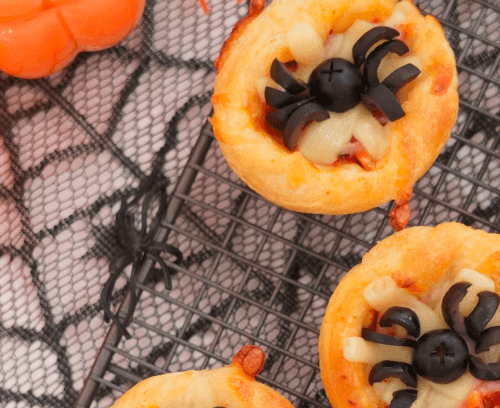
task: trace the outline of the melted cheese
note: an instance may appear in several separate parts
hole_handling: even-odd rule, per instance
[[[393,397],[393,393],[400,390],[408,388],[403,382],[396,378],[389,378],[381,382],[373,383],[373,387],[380,397],[388,406],[391,402]]]
[[[499,361],[500,361],[500,345],[492,345],[489,350],[478,354],[478,357],[486,363],[488,364],[491,363],[495,363]]]
[[[398,287],[391,277],[382,277],[371,282],[365,289],[364,294],[364,298],[372,308],[380,312],[384,312],[389,308],[393,306],[400,306],[407,307],[413,310],[419,318],[421,329],[421,333],[437,329],[444,328],[446,325],[431,308],[406,291],[405,289]]]
[[[404,362],[411,364],[412,358],[412,348],[397,346],[380,344],[367,341],[360,337],[349,337],[345,339],[343,350],[344,358],[348,361],[352,362],[367,363],[373,365],[385,360],[390,360]]]
[[[297,69],[297,70],[294,74],[294,75],[297,79],[301,80],[305,83],[308,83],[311,74],[316,67],[315,65],[300,65]]]
[[[325,49],[326,59],[332,58],[338,56],[343,47],[344,35],[345,34],[333,34],[328,37],[324,45]]]
[[[331,118],[321,122],[312,122],[305,128],[301,137],[298,143],[298,149],[306,158],[312,162],[320,164],[330,164],[334,162],[341,153],[343,155],[345,147],[352,137],[354,127],[360,111],[361,107],[359,106],[342,114],[329,112]]]
[[[300,64],[307,64],[305,65],[317,64],[320,60],[324,59],[324,53],[323,42],[320,36],[310,24],[306,22],[300,22],[291,28],[286,35],[286,41],[295,61]]]
[[[467,268],[464,268],[457,274],[453,282],[455,283],[464,281],[470,283],[475,286],[483,289],[484,290],[495,291],[495,285],[494,281],[490,278],[486,276],[475,270]]]
[[[431,390],[431,389],[427,384],[420,382],[419,381],[417,391],[418,389],[417,399],[415,400],[411,406],[411,408],[426,408],[427,406],[427,398]]]
[[[467,282],[473,284],[468,289],[466,295],[460,303],[459,308],[460,313],[463,317],[467,317],[474,309],[478,302],[478,293],[484,291],[495,291],[495,284],[493,280],[482,274],[474,270],[465,268],[458,273],[452,283],[453,284],[460,282]],[[486,327],[488,328],[500,324],[500,308]],[[435,310],[440,316],[442,315],[441,308],[442,298]],[[442,295],[444,298],[446,291]]]
[[[372,28],[376,27],[376,25],[363,20],[357,20],[344,34],[344,36],[341,51],[334,57],[340,58],[344,58],[352,63],[354,62],[352,52],[352,48],[359,38]]]
[[[461,401],[465,399],[470,392],[473,386],[474,381],[474,377],[468,371],[461,376],[461,377],[454,381],[448,384],[439,384],[428,381],[424,379],[419,379],[420,382],[427,383],[432,389],[449,398],[457,401]]]
[[[378,160],[384,156],[389,146],[390,140],[388,136],[383,131],[383,127],[380,123],[368,110],[363,108],[361,109],[353,129],[353,135],[358,141],[362,143],[365,148],[373,159]]]
[[[401,57],[396,54],[389,54],[382,60],[379,66],[377,73],[380,83],[388,76],[397,69],[404,66],[408,64],[412,64],[422,71],[422,66],[421,61],[418,57],[414,56],[405,56]]]
[[[426,405],[423,407],[432,408],[454,408],[457,404],[457,400],[448,397],[442,394],[431,388],[427,397],[425,401]],[[413,404],[412,407],[413,408]]]
[[[459,310],[462,316],[466,317],[471,313],[477,304],[478,300],[477,294],[482,291],[495,291],[495,284],[493,280],[474,270],[470,269],[462,269],[457,275],[453,283],[464,281],[472,284],[472,286],[468,288],[467,294],[459,305]]]
[[[389,383],[385,391],[382,396],[382,400],[387,404],[390,404],[393,398],[393,394],[394,392],[408,388],[403,382],[396,378],[389,382]]]

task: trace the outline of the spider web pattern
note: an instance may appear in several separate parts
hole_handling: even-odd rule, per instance
[[[393,233],[387,219],[392,203],[362,214],[335,217],[303,215],[277,208],[247,188],[229,169],[206,122],[214,76],[213,62],[233,25],[247,12],[247,5],[230,0],[210,0],[211,14],[205,17],[195,0],[149,0],[141,24],[126,41],[104,52],[81,54],[66,70],[45,80],[27,81],[0,75],[0,153],[0,188],[0,407],[82,406],[107,407],[136,382],[151,375],[182,370],[212,368],[227,364],[244,343],[258,344],[269,356],[259,380],[282,392],[297,407],[328,407],[318,368],[317,339],[327,301],[340,279],[376,242]],[[495,233],[500,229],[499,167],[500,109],[500,4],[468,0],[419,0],[417,6],[439,18],[458,60],[461,105],[459,117],[450,140],[432,169],[416,184],[409,226],[458,221]],[[141,187],[169,182],[169,212],[162,224],[166,242],[180,249],[185,259],[179,267],[166,260],[173,275],[173,291],[166,292],[160,271],[151,267],[137,286],[143,291],[129,328],[132,339],[121,338],[114,327],[104,323],[99,300],[101,288],[109,276],[108,265],[117,250],[114,218],[122,198],[136,193]],[[112,304],[118,308],[129,292],[125,276],[118,281]]]

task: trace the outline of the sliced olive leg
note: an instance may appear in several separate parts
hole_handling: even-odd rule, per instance
[[[476,344],[476,350],[475,348],[476,353],[481,353],[488,350],[491,346],[495,345],[500,344],[500,326],[495,326],[483,331]]]
[[[385,360],[373,366],[370,372],[369,377],[369,384],[372,385],[377,382],[380,382],[387,378],[397,378],[401,380],[405,385],[416,388],[417,384],[417,375],[413,368],[410,364],[399,362]]]
[[[415,79],[421,72],[417,67],[412,64],[408,64],[399,68],[394,71],[387,77],[386,77],[382,83],[393,93],[396,93],[403,87],[408,83]]]
[[[388,345],[408,347],[413,347],[417,344],[415,340],[402,338],[391,336],[373,331],[370,330],[363,327],[361,336],[364,340],[376,343]]]
[[[328,111],[321,106],[315,103],[309,103],[299,108],[293,112],[286,124],[284,132],[285,138],[285,142],[289,150],[293,150],[298,142],[299,134],[306,124],[312,120],[320,122],[330,118]]]
[[[478,379],[488,381],[495,381],[500,380],[500,363],[495,363],[487,364],[482,361],[479,357],[471,355],[470,357],[469,366],[470,371],[473,376]]]
[[[451,287],[446,293],[442,302],[442,314],[446,322],[450,328],[460,334],[466,334],[465,322],[459,311],[459,305],[467,293],[467,291],[471,284],[467,282],[458,282]]]
[[[403,389],[405,390],[400,390],[393,393],[393,398],[388,408],[410,408],[413,403],[417,398],[417,394],[418,394],[417,390],[409,389]]]
[[[369,89],[363,96],[363,100],[368,103],[374,105],[379,109],[386,115],[389,120],[394,121],[400,119],[406,115],[399,102],[395,96],[386,86],[382,84],[378,84]]]
[[[500,303],[500,296],[493,292],[485,291],[477,294],[479,301],[475,308],[465,320],[465,326],[470,337],[476,340],[481,336],[481,334],[496,312]]]
[[[287,91],[293,94],[298,94],[307,90],[307,88],[305,84],[297,80],[288,69],[285,64],[281,63],[279,60],[275,59],[272,64],[270,73],[271,77],[275,82],[281,86]]]
[[[416,338],[420,336],[420,322],[416,313],[412,310],[408,308],[404,307],[399,307],[395,306],[397,307],[392,307],[385,312],[381,318],[379,324],[382,327],[390,327],[393,325],[398,325],[406,329],[409,335]]]
[[[360,37],[358,41],[354,45],[352,49],[352,53],[354,62],[354,65],[358,68],[365,62],[366,54],[370,48],[378,42],[382,40],[391,40],[400,35],[398,31],[392,28],[383,26],[379,26],[370,30]]]
[[[290,94],[271,87],[265,87],[265,99],[267,104],[271,106],[279,109],[291,104],[299,102],[305,100],[306,98],[296,95]]]
[[[391,53],[395,53],[401,56],[407,53],[409,49],[405,43],[399,40],[391,40],[380,45],[368,56],[364,65],[364,73],[365,81],[371,88],[379,83],[377,72],[380,64],[382,60],[387,54]]]
[[[292,104],[284,107],[266,116],[266,121],[273,127],[279,130],[283,131],[285,128],[288,120],[294,111],[298,109],[298,108],[314,101],[314,98],[311,98],[298,102]]]

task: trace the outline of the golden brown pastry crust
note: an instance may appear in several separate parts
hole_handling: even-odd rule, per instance
[[[192,370],[184,372],[166,374],[149,378],[137,384],[116,401],[112,408],[170,408],[174,407],[193,408],[212,408],[216,407],[235,408],[293,408],[290,402],[278,393],[267,386],[255,381],[255,376],[263,369],[265,358],[264,352],[256,346],[247,345],[242,348],[233,359],[232,363],[228,366],[213,370],[196,371]]]
[[[343,164],[336,166],[315,166],[298,151],[291,153],[262,128],[262,104],[257,95],[257,80],[269,76],[270,67],[275,57],[284,62],[294,59],[286,45],[285,34],[292,24],[302,21],[308,21],[325,41],[330,31],[343,32],[356,20],[384,21],[398,4],[396,0],[275,0],[256,17],[255,8],[251,19],[245,21],[233,32],[221,54],[212,102],[214,106],[213,128],[222,150],[230,166],[250,187],[269,200],[288,209],[310,213],[343,214],[365,211],[394,199],[399,207],[404,207],[412,193],[412,184],[424,174],[432,164],[449,137],[458,112],[457,76],[454,55],[445,38],[441,26],[432,16],[423,17],[411,3],[406,1],[398,7],[406,17],[406,25],[398,27],[411,52],[421,58],[423,70],[420,76],[403,91],[407,97],[402,106],[407,114],[404,118],[388,124],[391,137],[390,152],[378,163],[374,171],[366,171],[357,164]],[[393,215],[394,220],[404,219],[405,213]]]
[[[471,268],[495,280],[496,292],[500,294],[500,234],[490,234],[455,223],[445,223],[434,228],[428,227],[416,227],[407,229],[383,240],[367,253],[360,264],[351,270],[342,280],[334,292],[327,307],[319,338],[320,369],[324,386],[331,404],[337,408],[365,408],[386,407],[368,383],[368,364],[346,362],[343,356],[343,344],[346,337],[359,336],[365,320],[369,315],[370,308],[363,295],[364,288],[377,277],[392,276],[396,283],[418,297],[422,297],[437,283],[453,279],[459,271],[465,268]]]

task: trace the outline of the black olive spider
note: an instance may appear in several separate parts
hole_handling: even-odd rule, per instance
[[[395,95],[398,90],[420,74],[420,70],[412,64],[408,64],[395,70],[381,84],[376,72],[382,60],[388,53],[395,53],[401,57],[410,51],[405,43],[394,39],[401,33],[390,27],[378,26],[365,33],[354,45],[352,51],[354,63],[341,58],[328,59],[314,69],[307,84],[296,79],[284,64],[275,59],[272,64],[270,73],[273,80],[286,91],[282,91],[271,87],[265,88],[265,99],[267,104],[279,110],[266,116],[266,121],[273,127],[284,132],[285,142],[289,150],[293,150],[297,144],[300,132],[308,122],[313,120],[320,122],[330,118],[328,111],[341,113],[353,108],[363,100],[367,105],[376,107],[392,122],[406,115]],[[367,57],[366,55],[370,48],[382,40],[388,40],[377,46]],[[363,64],[363,75],[359,72]]]
[[[370,371],[368,380],[370,385],[392,377],[400,379],[406,386],[416,388],[418,375],[429,381],[440,384],[447,384],[456,380],[464,374],[468,367],[472,375],[479,380],[492,381],[500,380],[500,362],[487,364],[475,355],[488,350],[491,346],[500,344],[500,325],[485,329],[495,314],[500,303],[500,296],[490,290],[478,293],[478,303],[465,320],[459,312],[460,302],[464,299],[471,284],[467,282],[458,282],[447,291],[443,299],[441,308],[443,317],[450,329],[432,330],[420,336],[420,323],[417,314],[411,309],[404,307],[392,307],[385,312],[379,322],[380,327],[390,327],[396,324],[406,329],[409,336],[416,340],[386,335],[366,328],[362,328],[362,337],[367,341],[383,344],[400,346],[413,348],[412,364],[386,360],[374,365]],[[404,389],[394,393],[389,408],[409,408],[418,396],[416,389]]]
[[[155,237],[161,222],[165,215],[167,208],[167,197],[165,183],[145,193],[139,193],[129,204],[126,197],[122,198],[121,206],[116,216],[116,240],[120,251],[111,262],[109,267],[110,275],[102,290],[100,302],[104,312],[105,322],[112,320],[120,331],[127,338],[131,337],[125,327],[131,319],[137,300],[136,286],[139,266],[145,257],[149,257],[159,264],[165,281],[166,290],[172,290],[172,283],[170,274],[165,262],[160,255],[164,253],[172,254],[175,258],[175,263],[179,265],[183,259],[181,252],[172,245],[155,241]],[[131,295],[131,299],[123,324],[110,309],[110,296],[118,278],[125,268],[132,263],[132,269],[129,282]],[[138,231],[135,226],[135,215],[129,211],[130,207],[134,207],[137,202],[144,196],[142,205],[141,218],[141,227]],[[148,213],[155,198],[159,199],[159,207],[156,214],[151,221],[148,232]]]

